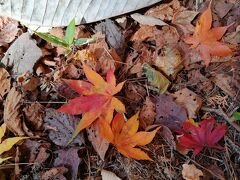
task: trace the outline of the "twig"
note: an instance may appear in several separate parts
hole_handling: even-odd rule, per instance
[[[220,106],[218,109],[216,109],[205,107],[200,108],[205,111],[207,111],[215,113],[220,116],[221,116],[233,127],[239,132],[240,132],[240,127],[232,122],[228,116],[221,108]]]

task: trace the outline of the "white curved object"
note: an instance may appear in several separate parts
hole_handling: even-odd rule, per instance
[[[49,26],[53,27],[60,26],[67,26],[70,21],[75,17],[76,24],[80,24],[93,22],[127,13],[141,8],[149,6],[153,4],[162,1],[160,0],[0,0],[0,16],[7,16],[22,22],[22,23],[40,26]]]

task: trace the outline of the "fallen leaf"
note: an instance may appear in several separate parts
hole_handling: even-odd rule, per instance
[[[152,16],[160,19],[164,21],[171,21],[173,17],[174,13],[175,12],[181,8],[180,3],[178,0],[174,0],[169,3],[161,4],[159,6],[155,6],[147,11],[145,14],[146,15]]]
[[[23,74],[27,72],[33,72],[33,67],[37,61],[42,55],[42,54],[41,50],[31,38],[29,33],[23,33],[10,47],[5,54],[5,55],[1,62],[6,66],[11,67],[13,67],[13,71],[14,75],[19,75]]]
[[[39,176],[41,180],[51,180],[49,179],[58,180],[67,180],[64,175],[64,174],[68,172],[68,169],[64,167],[56,167],[52,168],[44,172],[39,173],[38,176]]]
[[[188,37],[184,39],[185,42],[192,45],[191,48],[196,48],[206,66],[208,66],[211,60],[211,56],[216,56],[223,57],[228,56],[232,54],[232,50],[225,44],[220,42],[219,41],[225,33],[227,30],[232,24],[222,27],[216,27],[211,29],[212,24],[212,20],[211,3],[209,3],[209,5],[206,11],[204,11],[197,23],[193,36]]]
[[[106,35],[106,40],[111,48],[115,49],[117,53],[120,57],[124,54],[125,44],[125,39],[121,29],[114,23],[115,22],[109,19],[107,19],[103,22],[102,22],[95,26],[96,31]]]
[[[128,84],[127,82],[124,89],[125,97],[136,103],[140,103],[144,97],[145,97],[147,93],[144,87],[138,84],[129,82]]]
[[[103,169],[102,171],[101,169],[101,172],[102,180],[122,180],[114,174],[114,173]]]
[[[38,102],[36,103],[30,104],[30,105],[23,108],[23,112],[25,113],[26,121],[30,126],[32,131],[35,131],[42,130],[43,126],[44,107],[39,103]]]
[[[6,124],[9,130],[15,134],[19,136],[24,136],[25,134],[32,135],[32,133],[28,129],[23,121],[22,122],[21,115],[20,111],[21,113],[22,98],[22,94],[17,91],[15,87],[13,87],[9,92],[6,98],[6,100],[4,104],[4,115],[3,117]]]
[[[147,78],[149,83],[153,86],[157,87],[160,93],[164,93],[167,89],[170,84],[170,82],[164,75],[147,64],[143,64],[143,71]]]
[[[81,160],[78,155],[78,152],[79,148],[72,147],[74,148],[66,149],[68,150],[63,149],[55,151],[54,153],[56,153],[58,157],[54,160],[54,166],[56,167],[60,167],[64,166],[64,167],[68,168],[71,173],[71,176],[73,180],[77,179],[78,169],[79,165],[81,161]]]
[[[140,112],[139,117],[140,124],[139,124],[141,128],[146,129],[146,128],[154,123],[156,115],[156,108],[155,104],[150,97],[147,96],[143,106]]]
[[[178,91],[173,94],[172,95],[177,103],[182,105],[187,110],[188,118],[188,119],[195,118],[196,118],[196,114],[201,107],[202,103],[202,99],[196,94],[190,90],[186,88],[185,88]]]
[[[34,163],[41,164],[45,162],[48,158],[50,155],[51,154],[47,152],[48,149],[44,147],[41,147],[37,150],[39,151],[37,155],[35,161],[34,159]]]
[[[79,120],[80,119],[72,115],[68,115],[63,113],[57,112],[56,111],[56,110],[49,108],[45,109],[44,125],[45,129],[49,131],[49,133],[48,135],[50,140],[54,142],[56,145],[63,146],[67,146],[70,138],[71,138],[73,134]],[[84,141],[84,140],[81,134],[78,134],[71,144],[77,144],[80,146]]]
[[[172,23],[178,26],[183,31],[184,35],[186,35],[190,34],[194,32],[194,27],[191,23],[198,13],[199,12],[187,10],[181,10],[183,11],[178,11],[174,13],[172,21]]]
[[[132,158],[139,160],[151,160],[151,159],[145,152],[138,148],[135,148],[135,146],[144,146],[152,141],[160,127],[157,128],[153,131],[149,132],[143,131],[137,132],[138,130],[139,124],[138,117],[138,113],[133,116],[127,121],[125,123],[125,120],[123,114],[118,113],[114,118],[112,122],[111,127],[104,119],[100,118],[100,127],[101,125],[100,132],[102,137],[103,137],[114,145],[120,153],[127,157]]]
[[[155,63],[155,64],[158,68],[160,70],[166,74],[168,76],[174,76],[183,68],[182,63],[182,58],[180,52],[175,48],[170,47],[166,47],[162,49],[161,48],[161,52],[157,57]]]
[[[182,167],[183,167],[182,171],[182,175],[185,180],[200,180],[200,176],[203,176],[203,172],[201,170],[197,169],[195,165],[193,164],[183,164]]]
[[[213,79],[213,80],[217,86],[221,89],[228,95],[232,97],[235,97],[236,95],[236,93],[231,84],[232,82],[232,77],[228,75],[224,74],[216,74],[214,78]]]
[[[16,37],[19,30],[18,25],[18,21],[11,19],[7,17],[2,17],[1,15],[0,20],[0,46],[6,45],[7,43],[11,43]]]
[[[12,137],[2,140],[3,137],[6,131],[7,127],[5,123],[0,126],[0,156],[7,151],[8,151],[17,143],[22,140],[26,139],[28,137]],[[7,160],[8,159],[12,158],[11,157],[7,157],[5,158],[0,158],[0,164]]]
[[[95,150],[103,161],[104,161],[105,155],[107,151],[109,146],[109,142],[100,135],[100,127],[98,119],[97,121],[93,123],[90,127],[87,128],[87,133],[89,141],[91,142]]]
[[[224,0],[217,0],[219,1],[214,1],[214,10],[221,19],[225,16],[226,16],[229,11],[231,10],[234,5],[235,4],[227,2]]]
[[[167,126],[161,125],[161,129],[160,129],[159,133],[172,149],[176,150],[176,143],[172,132]]]
[[[202,121],[198,124],[192,120],[188,120],[182,123],[182,130],[180,130],[181,135],[178,138],[178,143],[188,149],[194,149],[193,156],[195,156],[201,152],[199,151],[202,151],[204,147],[215,148],[221,150],[223,150],[223,146],[222,148],[218,143],[222,138],[225,134],[227,130],[227,125],[223,124],[219,124],[214,129],[215,120],[212,116]]]
[[[40,81],[39,78],[34,77],[30,77],[30,79],[28,79],[23,82],[22,81],[22,86],[25,92],[27,91],[31,91],[31,92],[35,90],[36,90],[36,88],[40,85]]]
[[[0,68],[0,99],[2,99],[4,95],[6,95],[10,90],[11,85],[11,81],[9,73],[3,68]]]
[[[156,112],[157,114],[155,123],[161,124],[166,126],[172,130],[177,130],[181,128],[181,124],[186,120],[188,119],[187,117],[187,113],[184,107],[178,104],[174,101],[173,97],[165,95],[166,94],[162,94],[156,97]]]
[[[135,13],[130,16],[136,21],[142,25],[154,26],[156,25],[160,26],[169,25],[163,21],[162,20],[152,16],[142,15],[138,13]]]
[[[110,124],[112,119],[114,110],[121,113],[125,112],[125,105],[119,100],[113,96],[123,88],[124,82],[116,84],[116,80],[113,69],[109,69],[109,70],[106,76],[106,81],[97,73],[87,66],[88,65],[83,64],[83,69],[87,78],[90,82],[90,83],[80,80],[64,80],[64,82],[68,84],[72,89],[79,93],[83,95],[70,100],[69,102],[58,109],[58,111],[74,115],[83,114],[82,118],[79,123],[72,137],[72,140],[79,132],[88,127],[96,120],[101,116],[105,117],[106,122]]]

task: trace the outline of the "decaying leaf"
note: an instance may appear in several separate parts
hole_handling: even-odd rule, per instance
[[[183,9],[185,10],[175,12],[173,16],[172,23],[176,25],[180,28],[181,28],[181,29],[185,35],[187,35],[194,32],[194,27],[191,23],[191,21],[195,18],[198,13],[199,12],[187,10]]]
[[[190,90],[186,88],[185,88],[176,92],[172,95],[177,103],[182,105],[187,111],[188,115],[188,119],[195,118],[196,116],[196,114],[201,107],[202,103],[202,99],[196,94]]]
[[[193,36],[192,36],[185,38],[185,42],[192,45],[191,48],[196,48],[205,64],[207,66],[209,65],[211,58],[211,56],[217,56],[222,57],[227,56],[232,54],[232,50],[225,44],[219,41],[225,33],[227,30],[232,24],[222,27],[216,27],[211,29],[212,24],[212,20],[211,3],[210,3],[206,11],[204,11],[197,23]]]
[[[29,123],[32,130],[32,131],[41,130],[43,127],[43,121],[44,111],[44,107],[39,103],[34,103],[29,106],[24,107],[23,111],[24,111],[26,119],[27,122]]]
[[[13,137],[2,140],[3,137],[6,131],[7,127],[5,123],[0,126],[0,156],[5,152],[10,150],[15,144],[22,140],[28,138],[26,137]],[[8,159],[12,158],[11,157],[3,158],[0,157],[0,164],[7,160]]]
[[[146,128],[154,123],[156,115],[156,108],[155,104],[150,97],[147,96],[143,106],[140,112],[139,117],[140,124],[139,124],[141,128],[146,129]]]
[[[221,150],[223,150],[223,146],[222,148],[218,143],[222,138],[225,134],[227,130],[227,125],[223,124],[218,124],[214,129],[215,120],[212,116],[202,121],[198,124],[192,120],[188,120],[184,122],[183,121],[182,127],[181,134],[178,138],[178,143],[188,149],[194,149],[193,156],[195,156],[202,151],[204,147],[215,148]]]
[[[79,148],[73,147],[74,148],[66,149],[68,150],[63,149],[55,151],[55,152],[58,156],[54,161],[54,165],[55,167],[59,167],[63,166],[67,168],[68,168],[71,173],[72,180],[77,179],[78,170],[78,166],[79,166],[81,160],[78,155],[78,152]]]
[[[167,75],[170,76],[174,76],[183,68],[182,63],[182,58],[180,53],[176,48],[166,47],[161,50],[161,54],[157,56],[155,63],[156,66]]]
[[[160,129],[159,133],[165,140],[172,149],[176,150],[176,146],[177,146],[174,138],[173,133],[167,126],[161,125],[161,129]]]
[[[103,119],[101,117],[100,122],[100,127],[101,125],[100,131],[102,137],[103,137],[114,145],[120,153],[127,157],[132,158],[139,160],[151,160],[151,159],[145,152],[138,148],[135,148],[135,146],[144,146],[152,141],[160,127],[156,128],[154,131],[150,132],[143,131],[137,132],[138,130],[139,124],[138,117],[138,113],[133,116],[128,120],[125,123],[125,120],[123,114],[118,113],[114,118],[112,122],[111,126]]]
[[[45,129],[49,131],[48,137],[56,144],[60,146],[67,146],[70,138],[71,138],[73,134],[75,129],[76,129],[79,118],[76,117],[72,115],[68,115],[63,113],[57,112],[56,111],[56,110],[49,108],[45,109],[44,125]],[[73,142],[70,144],[76,144],[80,145],[85,141],[80,133],[79,135],[77,135]]]
[[[101,169],[101,172],[102,180],[122,180],[114,174],[114,173],[103,169],[102,171]]]
[[[195,165],[193,164],[183,164],[182,167],[183,167],[182,171],[182,175],[185,180],[200,180],[200,176],[203,176],[203,172],[201,170],[197,169]]]
[[[0,17],[0,46],[5,45],[8,43],[12,42],[15,39],[17,34],[19,30],[18,25],[18,21],[5,17]]]
[[[43,172],[40,172],[39,175],[38,175],[41,180],[48,180],[53,178],[55,180],[67,180],[64,175],[64,174],[68,172],[68,169],[64,167],[56,167],[52,168]]]
[[[33,66],[42,55],[42,54],[41,50],[31,38],[29,33],[23,33],[10,47],[5,54],[5,55],[1,62],[6,66],[14,67],[13,68],[13,72],[15,75],[19,75],[23,74],[27,72],[33,72]]]
[[[88,65],[83,64],[83,69],[87,78],[90,82],[90,83],[80,80],[64,80],[65,83],[75,91],[83,95],[70,100],[69,102],[58,109],[58,111],[74,115],[83,114],[82,118],[79,123],[72,137],[72,140],[79,132],[88,127],[97,119],[101,116],[103,116],[107,123],[111,123],[113,115],[114,110],[121,113],[125,112],[125,105],[119,100],[113,96],[123,88],[124,82],[116,84],[116,80],[113,69],[109,70],[106,76],[106,81],[97,73],[87,66]]]
[[[90,127],[87,128],[87,132],[89,141],[91,142],[95,150],[103,161],[107,150],[109,146],[109,142],[100,135],[100,127],[98,119],[97,121],[93,123]]]
[[[160,26],[169,25],[163,21],[162,20],[152,16],[142,15],[138,13],[135,13],[130,16],[136,21],[142,25],[154,26],[156,25]]]
[[[164,93],[167,89],[170,84],[170,82],[164,75],[147,64],[143,64],[143,70],[144,74],[146,74],[148,80],[151,85],[157,87],[160,93]]]
[[[231,97],[235,97],[236,95],[236,93],[234,89],[233,90],[233,86],[231,86],[232,81],[232,77],[228,75],[222,74],[216,74],[213,80],[217,86],[221,89],[228,95]]]
[[[9,73],[3,68],[0,68],[0,99],[2,99],[4,95],[8,93],[10,91],[11,81]]]
[[[158,123],[166,126],[172,130],[177,130],[181,128],[181,123],[188,119],[187,114],[187,113],[184,107],[178,104],[174,101],[173,97],[162,94],[163,95],[159,95],[156,99],[156,112],[157,114],[155,123]]]

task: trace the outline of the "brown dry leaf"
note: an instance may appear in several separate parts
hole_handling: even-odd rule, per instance
[[[34,163],[41,164],[45,162],[48,158],[50,155],[51,154],[46,151],[49,150],[45,147],[41,147],[37,150],[39,151],[37,155],[35,161],[34,159]]]
[[[175,13],[174,14],[172,21],[172,23],[178,26],[183,31],[184,35],[189,35],[194,32],[195,27],[191,24],[191,22],[196,16],[199,12],[187,10],[181,10],[183,11],[178,11]]]
[[[140,102],[146,95],[146,91],[145,88],[135,83],[127,83],[125,86],[124,91],[126,99],[127,98],[136,103]]]
[[[40,82],[39,78],[34,77],[30,77],[30,79],[26,79],[22,84],[22,86],[25,92],[26,91],[31,91],[31,92],[35,90],[40,84]]]
[[[200,176],[203,176],[203,172],[201,170],[197,169],[195,165],[194,164],[188,165],[190,164],[183,164],[182,167],[183,165],[182,175],[185,180],[200,180]]]
[[[64,32],[63,28],[57,27],[53,28],[48,32],[51,34],[60,38],[64,38],[65,34],[64,36]],[[57,46],[56,49],[57,55],[65,54],[66,49],[60,46]]]
[[[154,26],[144,26],[144,25],[139,28],[131,38],[132,41],[136,41],[139,42],[147,40],[154,40],[154,37],[158,35],[156,34],[160,34],[160,30],[159,30]]]
[[[138,13],[135,13],[130,16],[136,21],[142,25],[154,26],[156,25],[160,26],[169,25],[163,21],[162,20],[152,16],[142,15]]]
[[[172,149],[176,150],[176,144],[172,131],[166,126],[161,125],[161,130],[160,128],[159,134],[165,139]]]
[[[173,94],[172,95],[177,103],[182,105],[187,111],[188,115],[188,119],[192,118],[196,118],[196,114],[201,107],[202,103],[202,99],[197,94],[186,88],[185,88],[178,91]]]
[[[0,17],[0,46],[2,46],[13,41],[16,37],[19,30],[18,25],[18,21],[16,21],[7,17]]]
[[[166,75],[170,76],[174,76],[184,67],[180,64],[182,64],[182,60],[180,52],[179,53],[178,49],[170,47],[166,47],[162,49],[160,54],[156,59],[155,64],[158,68],[159,70],[163,71]]]
[[[140,112],[139,117],[139,126],[144,129],[146,129],[146,128],[154,123],[156,115],[156,109],[155,104],[151,99],[151,98],[147,96],[143,106]]]
[[[39,173],[40,179],[43,180],[68,180],[64,177],[63,173],[64,174],[68,172],[68,169],[64,167],[53,167],[55,168],[51,168],[51,169],[44,172]]]
[[[0,68],[0,99],[2,99],[4,95],[8,93],[10,90],[11,85],[11,81],[9,73],[3,68]]]
[[[162,4],[158,6],[156,6],[148,10],[145,14],[146,15],[152,16],[160,19],[164,21],[171,21],[173,17],[174,13],[175,12],[180,9],[184,7],[182,7],[180,6],[180,2],[178,0],[174,0],[169,3],[167,4]]]
[[[28,106],[24,107],[23,112],[25,113],[26,121],[30,126],[32,131],[35,131],[42,130],[43,126],[44,107],[39,103],[38,102],[36,103],[31,104]]]
[[[226,0],[220,0],[216,1],[212,1],[214,2],[214,12],[216,12],[219,17],[219,18],[223,19],[222,18],[227,15],[227,13],[231,10],[234,5],[233,3],[226,2]]]
[[[109,144],[107,140],[101,137],[100,133],[99,124],[99,120],[98,120],[91,125],[91,126],[86,129],[87,131],[88,138],[89,140],[92,144],[95,150],[98,154],[103,161],[107,150],[109,146]]]
[[[114,174],[115,173],[105,170],[101,170],[101,172],[102,180],[122,180]]]
[[[182,106],[178,104],[174,101],[173,97],[165,95],[166,94],[162,94],[156,97],[156,112],[157,114],[155,123],[161,124],[166,126],[172,130],[177,130],[181,128],[181,123],[186,120],[188,119],[186,109]]]
[[[230,44],[232,44],[238,46],[240,43],[240,26],[239,24],[236,28],[236,31],[235,32],[227,33],[223,38],[224,42],[226,42]]]
[[[216,75],[213,80],[217,86],[221,89],[228,95],[231,97],[235,97],[236,96],[236,92],[235,91],[231,85],[232,81],[232,77],[228,75],[224,74],[216,74]]]
[[[22,94],[17,91],[15,87],[13,87],[9,92],[7,96],[6,100],[4,104],[4,121],[6,124],[8,129],[16,135],[21,136],[23,136],[27,133],[23,130],[26,128],[21,118],[21,114],[20,114],[22,102]]]

